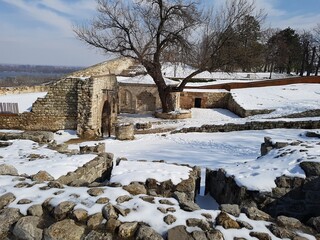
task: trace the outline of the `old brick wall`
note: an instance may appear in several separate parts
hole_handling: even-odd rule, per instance
[[[190,89],[185,89],[185,91],[181,93],[180,94],[180,107],[184,109],[190,109],[194,107],[195,107],[195,99],[200,97],[201,101],[201,108],[227,108],[229,98],[230,94],[228,91],[220,90],[208,92],[198,91],[193,91]]]
[[[31,112],[27,112],[19,114],[5,115],[1,115],[0,128],[7,129],[41,130],[55,131],[61,129],[76,129],[77,113],[77,85],[78,79],[69,78],[61,80],[50,86],[47,95],[43,98],[38,98],[36,102],[33,104]],[[15,90],[16,93],[24,93],[27,91],[32,92],[32,90],[39,91],[43,87],[28,87],[23,91]]]
[[[16,114],[1,114],[0,128],[5,129],[41,130],[54,131],[62,129],[71,129],[78,130],[78,134],[82,135],[87,133],[92,137],[101,135],[102,119],[102,112],[105,101],[109,101],[112,109],[110,118],[113,123],[116,119],[117,113],[117,85],[115,75],[102,76],[89,78],[68,78],[60,80],[51,86],[47,94],[44,98],[38,98],[32,107],[31,112]]]
[[[40,115],[29,112],[18,114],[10,114],[0,115],[0,129],[8,129],[31,130],[37,130],[52,131],[56,131],[60,129],[73,129],[74,125],[73,122],[73,118],[65,117],[58,116],[54,117],[44,115]]]
[[[38,86],[29,86],[11,87],[0,87],[0,95],[18,94],[25,93],[45,92],[48,92],[50,88],[50,85],[40,85]]]
[[[92,76],[102,76],[108,74],[114,74],[118,75],[122,73],[122,71],[126,70],[127,69],[131,66],[135,64],[135,61],[129,58],[126,58],[122,57],[103,62],[90,67],[73,73],[72,74],[73,77]]]
[[[44,98],[38,98],[36,102],[33,104],[31,112],[38,116],[49,117],[54,121],[57,119],[67,119],[67,121],[62,121],[61,124],[64,127],[60,129],[65,129],[69,126],[69,129],[75,129],[77,120],[77,109],[78,101],[77,97],[78,93],[77,86],[80,79],[72,78],[68,78],[59,81],[54,84],[50,89],[47,94]]]
[[[77,133],[80,135],[85,136],[89,138],[103,135],[102,134],[101,129],[103,124],[107,123],[102,123],[102,119],[103,107],[107,101],[110,106],[111,113],[110,118],[112,126],[115,121],[117,116],[117,84],[115,75],[106,75],[104,76],[93,77],[86,81],[80,81],[78,85],[79,92],[78,97],[78,104]]]
[[[161,102],[159,97],[157,88],[155,85],[141,84],[128,84],[120,83],[119,86],[119,111],[129,113],[141,113],[150,111],[154,111],[161,108]],[[151,105],[152,105],[154,109],[151,109]],[[152,100],[152,102],[149,101]]]
[[[152,84],[139,84],[119,83],[119,112],[128,113],[140,113],[153,112],[162,108],[160,99],[156,85]],[[175,109],[180,108],[180,100],[179,93],[173,93],[171,94]]]

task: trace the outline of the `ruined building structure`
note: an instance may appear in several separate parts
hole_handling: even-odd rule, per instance
[[[55,131],[63,129],[67,129],[76,130],[79,136],[86,138],[94,138],[113,134],[118,113],[139,113],[154,112],[161,109],[161,102],[159,97],[157,88],[150,76],[146,75],[144,68],[132,60],[127,58],[120,58],[107,61],[79,71],[58,81],[48,85],[40,86],[9,88],[0,88],[0,95],[37,92],[48,92],[43,98],[38,98],[33,104],[30,112],[19,113],[7,111],[1,111],[1,104],[0,107],[0,129],[42,130]],[[226,108],[242,117],[265,112],[244,109],[235,101],[227,88],[223,86],[213,85],[212,86],[187,88],[181,93],[173,93],[171,96],[175,104],[175,109],[208,108]],[[167,79],[168,84],[176,84],[179,82]],[[285,81],[285,85],[296,79],[289,80],[278,80]]]
[[[45,88],[41,88],[48,91],[44,98],[39,98],[33,103],[31,112],[25,112],[16,114],[8,113],[0,115],[0,129],[42,130],[52,131],[56,131],[60,129],[71,129],[76,130],[79,135],[84,137],[91,138],[96,136],[100,136],[104,133],[110,131],[108,128],[116,118],[117,112],[117,84],[115,75],[100,76],[87,78],[65,78]]]
[[[124,58],[120,58],[104,62],[74,73],[52,84],[44,86],[40,86],[9,88],[0,88],[0,95],[36,92],[47,92],[45,97],[37,99],[33,104],[30,112],[17,113],[3,112],[0,111],[0,129],[42,130],[53,131],[64,129],[76,130],[79,136],[86,138],[92,138],[109,135],[113,133],[118,113],[140,113],[153,112],[161,108],[161,103],[156,86],[153,82],[151,78],[146,77],[144,70],[141,66],[130,59]],[[175,108],[210,107],[222,107],[226,105],[229,93],[219,91],[205,90],[208,94],[187,90],[182,93],[173,93],[172,97],[175,103]],[[177,84],[173,80],[170,84]],[[143,82],[139,81],[143,78]]]

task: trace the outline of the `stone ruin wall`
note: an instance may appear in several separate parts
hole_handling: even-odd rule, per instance
[[[37,130],[56,131],[62,129],[77,129],[80,134],[84,133],[87,129],[91,130],[93,134],[99,134],[101,127],[101,117],[103,104],[105,99],[102,89],[113,89],[116,85],[116,81],[115,76],[111,75],[112,76],[102,76],[83,80],[78,78],[69,78],[61,80],[52,85],[48,91],[47,95],[43,98],[38,98],[34,104],[33,104],[31,112],[27,112],[18,114],[1,114],[0,129],[6,129]]]
[[[286,175],[278,176],[275,180],[275,187],[269,192],[252,191],[242,186],[238,186],[233,175],[229,177],[224,169],[217,169],[213,170],[208,168],[206,170],[206,176],[205,193],[209,193],[219,204],[237,204],[243,207],[248,206],[255,206],[271,215],[273,217],[284,215],[298,219],[303,222],[307,222],[312,217],[320,217],[320,162],[304,161],[299,164],[301,168],[306,174],[306,178],[293,177],[285,176]],[[273,149],[280,149],[286,146],[299,144],[302,145],[307,145],[307,143],[301,141],[283,142],[272,143],[271,138],[266,137],[264,143],[261,144],[261,156],[265,155]],[[279,161],[275,157],[273,161]]]
[[[114,75],[106,75],[104,76],[94,77],[89,81],[85,81],[79,82],[78,108],[77,131],[79,135],[85,136],[89,138],[101,135],[102,118],[102,114],[104,103],[108,100],[111,107],[111,114],[110,118],[112,122],[116,122],[117,112],[117,83],[116,79]]]
[[[190,109],[194,107],[196,97],[197,98],[201,98],[201,107],[204,108],[226,108],[228,104],[229,96],[230,98],[230,93],[226,91],[208,92],[188,92],[186,88],[186,91],[180,93],[180,107],[184,109]]]
[[[274,110],[266,109],[244,109],[233,97],[231,93],[230,96],[228,99],[227,103],[226,108],[232,112],[243,118],[250,116],[261,114],[267,114],[272,112]]]
[[[137,113],[141,111],[139,109],[143,108],[141,104],[138,100],[138,96],[143,93],[150,93],[155,99],[155,109],[153,110],[161,108],[161,102],[158,94],[157,87],[154,85],[150,85],[144,84],[146,85],[138,84],[121,84],[123,83],[119,84],[119,110],[120,112],[133,113]]]
[[[129,58],[117,58],[115,59],[106,61],[88,68],[72,73],[72,77],[94,76],[96,76],[110,74],[108,75],[113,74],[118,75],[122,73],[122,71],[126,70],[127,69],[134,64],[134,60],[133,60]]]
[[[50,88],[50,85],[39,85],[37,86],[28,86],[10,87],[0,87],[0,95],[18,94],[27,93],[44,92],[48,92]]]
[[[75,129],[77,113],[77,79],[64,79],[52,85],[48,91],[47,95],[43,98],[38,98],[36,102],[33,104],[31,112],[28,112],[16,114],[5,114],[1,115],[0,128],[5,129],[41,130],[55,131],[61,129]]]
[[[155,108],[154,110],[161,108],[161,102],[159,97],[157,88],[155,85],[139,84],[128,84],[120,83],[119,86],[119,111],[121,112],[132,113],[136,113],[141,112],[139,109],[143,108],[139,102],[138,100],[138,96],[143,93],[150,93],[155,99]]]
[[[272,110],[266,109],[253,110],[249,109],[245,109],[240,105],[236,101],[233,97],[231,93],[227,91],[207,92],[188,92],[187,88],[185,92],[180,93],[180,107],[184,109],[190,109],[194,107],[196,98],[201,98],[201,108],[222,108],[227,109],[241,117],[246,117],[258,114],[264,114],[272,112]]]

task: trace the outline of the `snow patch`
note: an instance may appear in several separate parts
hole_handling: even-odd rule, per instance
[[[175,185],[179,184],[183,180],[189,179],[189,172],[193,170],[188,167],[158,162],[131,161],[121,161],[119,165],[114,167],[110,181],[113,182],[118,182],[123,185],[127,185],[133,182],[145,182],[149,178],[155,179],[159,182],[163,182],[171,179],[172,183]]]

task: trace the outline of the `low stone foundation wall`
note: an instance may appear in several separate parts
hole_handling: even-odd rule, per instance
[[[95,182],[102,182],[110,179],[113,166],[113,154],[107,153],[101,153],[95,158],[81,167],[79,167],[76,171],[67,173],[68,174],[57,179],[57,181],[61,183],[66,185],[77,186],[86,186],[90,183]]]
[[[184,119],[191,118],[192,116],[192,115],[191,111],[186,111],[188,112],[171,113],[167,113],[155,112],[155,117],[163,119]]]
[[[245,187],[238,186],[233,176],[227,176],[226,171],[222,169],[214,170],[206,169],[206,192],[216,199],[219,204],[237,204],[241,207],[257,207],[274,217],[282,215],[295,218],[306,223],[312,218],[320,216],[320,163],[309,160],[298,163],[306,174],[306,178],[282,176],[275,178],[275,186],[271,192],[250,191]],[[261,156],[265,155],[272,150],[277,150],[285,156],[290,151],[284,152],[282,151],[284,147],[292,148],[292,146],[300,145],[307,146],[305,142],[293,141],[292,143],[280,142],[272,142],[270,138],[266,137],[264,142],[261,147]]]
[[[230,94],[227,103],[226,108],[232,112],[243,118],[246,117],[261,114],[267,114],[272,112],[275,110],[263,109],[245,109],[237,102],[235,100],[232,95],[233,94]]]
[[[277,187],[272,190],[272,192],[264,192],[250,191],[243,187],[239,187],[232,176],[226,176],[226,172],[222,169],[216,170],[207,169],[206,176],[206,194],[208,193],[220,204],[237,204],[241,207],[257,207],[274,217],[283,215],[296,218],[305,223],[311,218],[320,216],[320,176],[315,176],[305,179],[297,178],[292,178],[284,176],[279,177],[275,180]]]
[[[251,198],[248,195],[246,187],[239,187],[232,176],[227,176],[224,169],[212,170],[207,167],[206,172],[205,194],[209,194],[220,204],[235,204],[242,205],[246,200]]]
[[[52,132],[38,131],[25,131],[23,132],[0,132],[0,140],[7,140],[22,139],[26,139],[34,141],[40,143],[48,143],[54,140],[54,136]]]
[[[320,109],[316,109],[312,110],[308,110],[303,112],[291,114],[284,117],[288,118],[298,118],[315,117],[319,117],[320,115]]]
[[[201,127],[197,127],[183,128],[179,130],[172,131],[171,133],[177,133],[200,132],[228,132],[235,131],[254,130],[273,129],[277,128],[298,129],[315,129],[320,128],[320,121],[305,120],[303,121],[292,121],[288,122],[284,121],[255,121],[247,122],[243,124],[238,124],[230,123],[222,125],[202,125]]]
[[[77,125],[76,116],[54,116],[54,117],[46,115],[38,115],[31,112],[25,112],[27,113],[15,114],[8,114],[0,116],[1,119],[0,124],[0,129],[16,129],[21,130],[36,131],[40,129],[44,131],[57,131],[63,129],[76,129]]]
[[[121,140],[133,140],[134,138],[134,125],[131,123],[126,123],[128,124],[122,123],[118,124],[116,124],[115,129],[115,133],[116,139]]]
[[[50,85],[40,85],[38,86],[30,86],[12,87],[0,87],[0,95],[18,94],[27,93],[44,92],[48,92],[50,88]]]
[[[175,186],[170,179],[166,181],[160,182],[153,178],[149,178],[144,182],[132,182],[127,186],[123,186],[123,188],[133,194],[147,194],[151,196],[172,197],[176,198],[180,202],[187,203],[194,202],[197,195],[200,191],[201,173],[201,169],[198,167],[192,167],[188,165],[181,165],[188,167],[192,169],[189,173],[189,178],[180,182]],[[166,163],[163,161],[153,161],[153,163]],[[125,160],[119,159],[117,165],[118,165],[123,161],[127,161]],[[174,166],[175,165],[180,166],[179,164],[167,164],[170,169],[170,165]],[[143,161],[137,161],[137,164],[144,162],[147,162],[142,160]],[[137,189],[140,189],[137,193]]]

